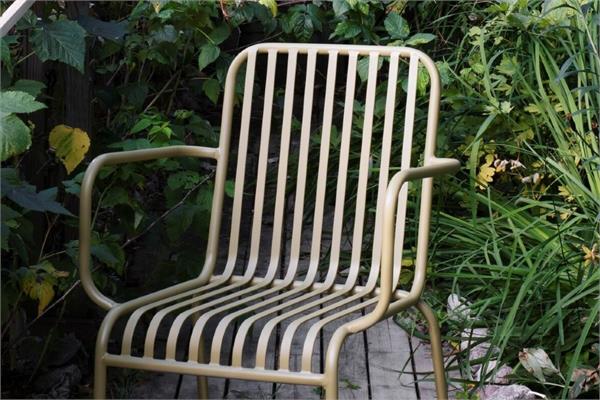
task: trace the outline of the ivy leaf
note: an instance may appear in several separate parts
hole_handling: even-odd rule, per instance
[[[82,73],[84,72],[85,47],[85,31],[77,22],[68,20],[58,20],[48,24],[43,24],[32,32],[32,40],[35,52],[42,61],[55,60],[63,62],[74,67]]]
[[[13,84],[8,90],[25,92],[34,97],[37,97],[46,86],[45,84],[39,81],[33,80],[24,79],[20,79]]]
[[[29,127],[23,123],[23,121],[13,114],[11,114],[0,117],[0,161],[4,161],[10,157],[20,154],[27,150],[31,145],[31,136]]]
[[[90,139],[86,132],[80,129],[71,127],[64,125],[57,125],[50,133],[49,140],[50,146],[55,149],[57,157],[59,158],[66,168],[69,175],[83,159],[89,149],[90,143]]]
[[[388,32],[392,39],[404,39],[410,34],[410,29],[408,24],[406,20],[397,13],[390,13],[384,21],[384,26],[387,32]]]
[[[220,88],[221,90],[218,80],[212,79],[209,79],[205,80],[202,87],[204,92],[211,101],[215,104],[217,104],[219,98]]]
[[[411,46],[428,43],[434,40],[436,37],[435,35],[428,33],[417,33],[412,36],[408,39],[406,40],[405,44]]]
[[[4,91],[0,93],[0,116],[7,115],[13,113],[30,113],[47,107],[43,103],[37,102],[32,95],[23,91]]]
[[[207,43],[201,47],[198,59],[198,67],[200,72],[207,66],[213,62],[219,57],[220,53],[220,48],[211,43]]]

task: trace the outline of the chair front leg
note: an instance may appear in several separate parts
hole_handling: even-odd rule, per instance
[[[432,358],[436,390],[437,398],[440,400],[444,400],[448,399],[447,387],[441,341],[441,336],[437,318],[432,310],[423,300],[419,300],[415,307],[423,314],[427,321],[429,334],[431,342]]]
[[[325,391],[325,400],[335,400],[339,398],[338,389],[338,366],[341,349],[346,338],[350,333],[345,326],[340,326],[334,333],[328,346],[326,355],[323,387]]]

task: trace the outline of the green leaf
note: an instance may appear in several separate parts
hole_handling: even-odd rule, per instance
[[[132,128],[130,132],[131,133],[133,134],[138,133],[148,128],[153,122],[153,120],[148,118],[143,118],[137,122]]]
[[[180,171],[168,176],[167,184],[170,189],[175,190],[182,188],[188,190],[193,188],[200,180],[200,176],[197,172],[193,171]]]
[[[63,62],[74,67],[81,72],[84,73],[85,47],[85,31],[76,21],[63,20],[59,20],[48,24],[43,24],[34,30],[31,37],[35,52],[42,61],[55,60]]]
[[[235,189],[235,184],[233,181],[229,180],[228,179],[225,183],[224,188],[225,193],[228,197],[232,198],[234,197]]]
[[[176,209],[168,215],[165,219],[167,236],[171,242],[177,242],[183,234],[190,226],[193,220],[197,207],[188,204],[184,204]]]
[[[224,23],[218,26],[214,29],[213,29],[209,35],[210,39],[212,40],[215,45],[218,45],[225,41],[229,36],[230,34],[230,29],[228,24]]]
[[[47,107],[43,103],[37,102],[32,95],[23,91],[2,91],[0,94],[0,116],[15,113],[30,113]]]
[[[435,35],[428,33],[417,33],[412,36],[408,39],[406,40],[405,44],[411,46],[428,43],[434,40],[436,37]]]
[[[346,0],[333,0],[332,5],[332,6],[335,16],[340,16],[348,12],[350,8]]]
[[[388,32],[392,39],[405,39],[409,35],[410,31],[409,25],[405,19],[396,13],[393,12],[388,15],[384,21],[384,26],[387,32]]]
[[[46,86],[45,84],[39,81],[33,80],[24,79],[20,79],[13,84],[8,90],[25,92],[34,97],[37,97]]]
[[[198,59],[198,66],[200,72],[207,66],[216,60],[220,54],[220,48],[210,43],[207,43],[201,47],[200,52]]]
[[[76,21],[91,35],[113,40],[118,41],[122,39],[127,32],[127,27],[128,23],[127,19],[119,22],[113,21],[103,21],[93,17],[82,15]]]
[[[357,71],[361,81],[366,82],[368,78],[369,62],[369,57],[363,57],[358,61],[357,66]],[[379,56],[378,60],[378,64],[377,69],[378,70],[382,67],[383,63],[383,58]]]
[[[52,213],[72,216],[73,215],[59,203],[55,201],[57,190],[56,188],[51,188],[37,193],[34,186],[21,182],[9,181],[6,176],[2,176],[1,185],[1,190],[2,195],[7,197],[13,202],[27,210],[43,212],[52,212]]]
[[[0,117],[0,161],[4,161],[10,157],[20,154],[27,150],[31,145],[31,136],[29,127],[22,122],[15,114],[10,114]]]
[[[350,21],[343,21],[338,23],[333,34],[332,33],[331,37],[341,37],[345,39],[350,39],[361,33],[361,27],[355,23]]]
[[[220,84],[218,80],[212,79],[208,79],[204,81],[202,88],[207,97],[215,104],[217,104],[219,98],[220,90],[221,89]]]
[[[260,4],[268,8],[270,11],[273,17],[277,16],[278,10],[276,0],[258,0],[259,4]]]
[[[153,32],[151,36],[153,40],[157,43],[167,42],[168,43],[175,43],[177,39],[177,32],[173,25],[166,25],[158,30]]]

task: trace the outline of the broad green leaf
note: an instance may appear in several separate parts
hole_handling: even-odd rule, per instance
[[[350,8],[346,0],[333,0],[332,5],[332,6],[335,16],[339,16],[344,14],[349,11]]]
[[[409,25],[405,19],[396,13],[393,12],[388,15],[384,21],[384,26],[386,30],[392,39],[405,39],[409,35],[410,31]]]
[[[165,25],[160,29],[153,32],[151,36],[153,40],[157,43],[167,42],[168,43],[175,43],[177,39],[177,32],[173,25]]]
[[[219,25],[214,29],[210,32],[209,36],[215,45],[218,45],[225,41],[229,36],[230,34],[230,29],[228,24],[224,23]]]
[[[73,215],[59,203],[55,201],[56,193],[56,188],[51,188],[38,193],[34,186],[24,183],[7,179],[2,175],[1,186],[1,190],[2,196],[6,196],[12,201],[27,210],[43,212],[52,212],[52,213],[72,216]]]
[[[200,72],[207,66],[213,62],[219,57],[220,51],[219,47],[216,46],[211,43],[207,43],[201,47],[198,59],[198,67]]]
[[[335,32],[329,37],[341,37],[345,39],[350,39],[361,33],[361,27],[354,22],[346,21],[342,21],[336,25]]]
[[[31,145],[31,136],[29,127],[23,123],[23,121],[13,114],[11,114],[0,117],[0,161],[4,161],[10,157],[20,154],[27,150]]]
[[[282,20],[282,28],[285,33],[292,34],[294,37],[303,42],[307,42],[313,35],[314,31],[314,25],[311,17],[304,6],[294,6],[299,7],[286,18]]]
[[[46,86],[45,84],[39,81],[33,80],[24,79],[20,79],[13,84],[8,90],[25,92],[34,97],[37,97]]]
[[[30,113],[47,107],[43,103],[37,102],[32,95],[23,91],[2,91],[0,94],[0,116],[15,113]]]
[[[149,118],[143,118],[137,122],[132,128],[130,132],[131,133],[133,134],[138,133],[148,128],[153,122],[153,120]]]
[[[113,21],[103,21],[93,17],[83,15],[77,18],[77,22],[91,35],[113,40],[118,41],[122,39],[127,32],[127,26],[128,22],[127,19],[119,22]]]
[[[90,139],[86,132],[80,129],[71,127],[64,125],[58,125],[50,131],[49,140],[50,146],[55,149],[56,154],[66,168],[68,173],[71,173],[80,163],[89,149],[90,143]]]
[[[273,17],[277,16],[278,10],[276,0],[258,0],[259,4],[261,4],[269,9]]]
[[[219,83],[218,80],[212,79],[209,79],[205,80],[202,87],[204,92],[209,99],[216,105],[219,99],[220,90],[221,88]]]
[[[435,35],[428,33],[417,33],[412,36],[408,39],[406,40],[405,44],[411,46],[413,46],[421,44],[425,44],[430,42],[436,38]]]
[[[81,72],[84,73],[85,49],[85,31],[77,22],[68,20],[58,20],[48,24],[44,24],[34,29],[31,38],[34,46],[34,50],[38,56],[42,61],[55,60],[63,62],[74,67]]]

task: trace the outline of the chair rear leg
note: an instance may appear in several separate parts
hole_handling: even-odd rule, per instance
[[[107,374],[107,367],[104,363],[102,359],[102,355],[100,355],[98,351],[96,351],[94,373],[94,380],[93,395],[94,399],[106,399]]]
[[[416,305],[419,311],[423,314],[427,321],[429,334],[431,342],[432,357],[437,398],[441,400],[445,400],[448,398],[447,387],[442,350],[440,330],[436,316],[432,310],[424,301],[420,300]]]

